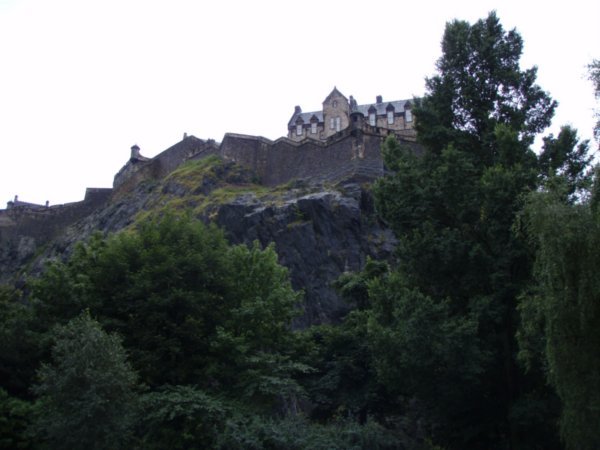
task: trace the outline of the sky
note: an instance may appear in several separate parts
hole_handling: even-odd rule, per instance
[[[588,0],[563,2],[463,0],[437,1],[273,0],[139,0],[0,0],[0,209],[17,194],[22,201],[56,204],[82,200],[87,187],[111,187],[114,175],[128,160],[132,144],[140,145],[142,155],[152,157],[181,140],[185,132],[202,139],[221,141],[226,132],[260,135],[272,139],[285,135],[295,104],[305,111],[316,111],[335,85],[346,96],[353,95],[359,104],[372,103],[379,94],[386,100],[408,99],[425,93],[425,78],[434,74],[445,24],[455,18],[473,23],[495,9],[505,29],[516,28],[525,40],[521,68],[538,67],[538,84],[560,103],[552,125],[545,133],[558,133],[561,125],[570,124],[578,129],[580,138],[591,138],[596,104],[591,83],[587,80],[586,65],[600,57],[600,2]]]

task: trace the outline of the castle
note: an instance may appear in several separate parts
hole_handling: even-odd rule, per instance
[[[295,141],[300,141],[307,138],[319,140],[324,140],[351,126],[364,128],[365,125],[375,129],[393,131],[396,135],[407,138],[414,138],[414,123],[411,109],[412,105],[410,100],[393,101],[384,103],[382,96],[378,95],[375,103],[371,104],[358,105],[356,101],[351,95],[348,100],[335,86],[332,92],[323,100],[323,110],[303,113],[300,106],[296,106],[294,113],[288,123],[288,138]]]
[[[130,158],[115,176],[112,188],[87,188],[84,201],[63,205],[38,205],[20,201],[18,197],[8,202],[6,212],[27,212],[36,216],[51,214],[53,216],[61,215],[59,211],[68,211],[71,220],[75,220],[114,196],[126,193],[142,181],[152,179],[161,179],[186,161],[203,158],[214,154],[242,165],[253,171],[260,183],[269,186],[281,184],[294,179],[304,179],[310,182],[335,181],[354,176],[365,179],[373,179],[383,175],[383,163],[380,153],[380,146],[386,136],[392,134],[409,145],[414,145],[416,136],[410,100],[384,102],[380,95],[373,104],[358,105],[351,95],[348,100],[336,87],[324,100],[322,111],[303,113],[298,105],[288,123],[288,136],[272,141],[263,137],[226,133],[221,143],[185,135],[182,140],[153,158],[147,158],[141,155],[139,146],[135,145],[131,148]]]

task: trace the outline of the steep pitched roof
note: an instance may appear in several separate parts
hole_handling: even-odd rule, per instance
[[[324,103],[325,103],[330,100],[329,99],[335,95],[340,96],[346,100],[347,102],[348,100],[338,89],[337,91],[337,87],[334,86],[333,90],[331,92],[325,99],[323,102]]]

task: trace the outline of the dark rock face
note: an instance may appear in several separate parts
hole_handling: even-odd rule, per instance
[[[329,189],[289,198],[281,205],[266,205],[252,196],[241,197],[219,208],[216,222],[226,230],[232,242],[236,243],[258,241],[265,246],[274,241],[281,263],[290,270],[291,280],[294,288],[305,290],[305,314],[300,323],[305,324],[334,321],[348,309],[331,285],[344,271],[357,271],[363,267],[367,257],[391,258],[395,241],[390,230],[385,229],[376,221],[368,199],[370,195],[355,184],[348,184],[341,191]]]
[[[116,197],[81,220],[65,228],[56,237],[49,241],[19,235],[17,226],[10,240],[4,239],[0,233],[0,246],[8,251],[0,261],[0,282],[17,282],[26,261],[29,274],[39,273],[49,259],[64,258],[69,255],[77,242],[86,239],[94,232],[100,231],[106,234],[117,232],[133,224],[141,214],[158,213],[174,202],[182,203],[204,222],[214,221],[225,230],[231,243],[250,243],[257,240],[264,246],[274,242],[281,263],[289,269],[293,288],[304,291],[304,314],[297,322],[297,326],[336,321],[349,308],[330,285],[345,271],[358,271],[364,266],[367,256],[380,259],[392,257],[395,242],[392,232],[377,221],[369,192],[356,182],[347,180],[334,187],[317,186],[301,183],[268,191],[250,183],[251,175],[245,175],[235,164],[221,162],[189,182],[189,178],[185,180],[170,177],[160,182],[141,183],[127,195]],[[225,185],[230,189],[226,195],[218,190]],[[207,203],[201,208],[196,210],[198,203]]]

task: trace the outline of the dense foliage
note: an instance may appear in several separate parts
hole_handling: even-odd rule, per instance
[[[521,355],[528,365],[546,364],[549,381],[555,389],[564,405],[560,423],[562,435],[569,449],[594,449],[600,447],[600,360],[597,355],[600,345],[600,261],[600,212],[597,207],[598,199],[593,197],[580,204],[565,204],[555,192],[540,192],[531,196],[526,211],[527,223],[538,250],[535,287],[529,295],[523,297],[520,307],[523,319],[523,328],[519,335],[522,346]]]

